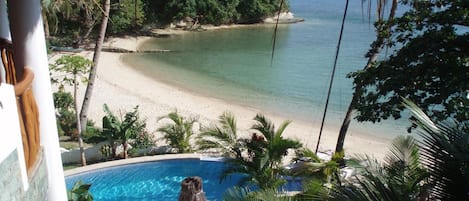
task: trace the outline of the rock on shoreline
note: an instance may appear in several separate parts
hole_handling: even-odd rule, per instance
[[[271,17],[266,18],[262,21],[265,23],[272,24],[278,23],[277,22],[280,24],[284,24],[295,23],[304,21],[304,19],[294,17],[293,13],[291,12],[283,12],[278,15]]]

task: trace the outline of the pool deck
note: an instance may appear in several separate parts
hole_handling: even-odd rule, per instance
[[[111,161],[93,164],[64,171],[64,174],[66,177],[84,172],[105,168],[122,165],[137,163],[149,162],[162,160],[181,159],[201,159],[203,160],[207,158],[212,158],[219,161],[220,157],[214,157],[204,154],[191,153],[189,154],[168,154],[151,156],[147,156],[131,158]]]

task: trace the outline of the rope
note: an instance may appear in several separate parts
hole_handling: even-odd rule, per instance
[[[331,75],[329,87],[325,106],[322,119],[319,135],[315,152],[317,154],[318,151],[321,138],[325,120],[329,102],[332,87],[336,69],[338,58],[339,53],[340,51],[340,47],[342,39],[345,21],[347,13],[349,2],[349,0],[346,0],[346,3],[341,26],[338,42],[336,50],[334,63],[333,66],[333,70]]]

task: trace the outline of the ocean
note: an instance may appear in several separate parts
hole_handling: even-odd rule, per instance
[[[274,25],[257,25],[246,27],[215,30],[178,35],[167,38],[155,38],[142,45],[139,49],[167,49],[171,52],[148,54],[129,54],[124,56],[124,61],[138,70],[159,80],[200,94],[251,107],[277,114],[293,120],[298,119],[310,122],[314,126],[320,125],[330,80],[341,23],[345,1],[314,0],[290,0],[290,11],[300,18],[305,18],[304,22],[279,26],[273,59],[271,63],[272,47]],[[361,69],[365,66],[367,60],[364,56],[375,37],[374,28],[368,18],[366,9],[362,9],[361,1],[350,1],[345,27],[325,125],[325,129],[337,129],[342,122],[353,92],[352,80],[345,77],[348,73]],[[388,138],[404,133],[409,123],[405,120],[385,120],[377,124],[352,122],[351,129],[370,134]]]

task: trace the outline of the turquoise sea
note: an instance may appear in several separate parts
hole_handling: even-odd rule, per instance
[[[298,18],[305,18],[304,22],[279,26],[274,56],[271,64],[272,40],[274,25],[258,25],[246,27],[191,33],[164,38],[156,38],[142,45],[139,49],[168,49],[172,52],[149,54],[131,54],[125,55],[124,61],[154,78],[203,95],[209,96],[275,113],[290,119],[299,119],[309,122],[315,126],[320,125],[323,112],[339,34],[341,19],[346,1],[312,0],[290,0],[290,9]],[[362,12],[361,0],[352,0],[350,5],[345,26],[344,34],[331,96],[325,127],[327,129],[337,128],[342,122],[353,92],[352,80],[345,78],[348,73],[363,68],[366,63],[364,56],[375,36],[372,24],[368,20],[366,10]],[[352,122],[351,127],[365,133],[386,137],[390,137],[405,133],[406,120],[389,120],[377,124]]]

